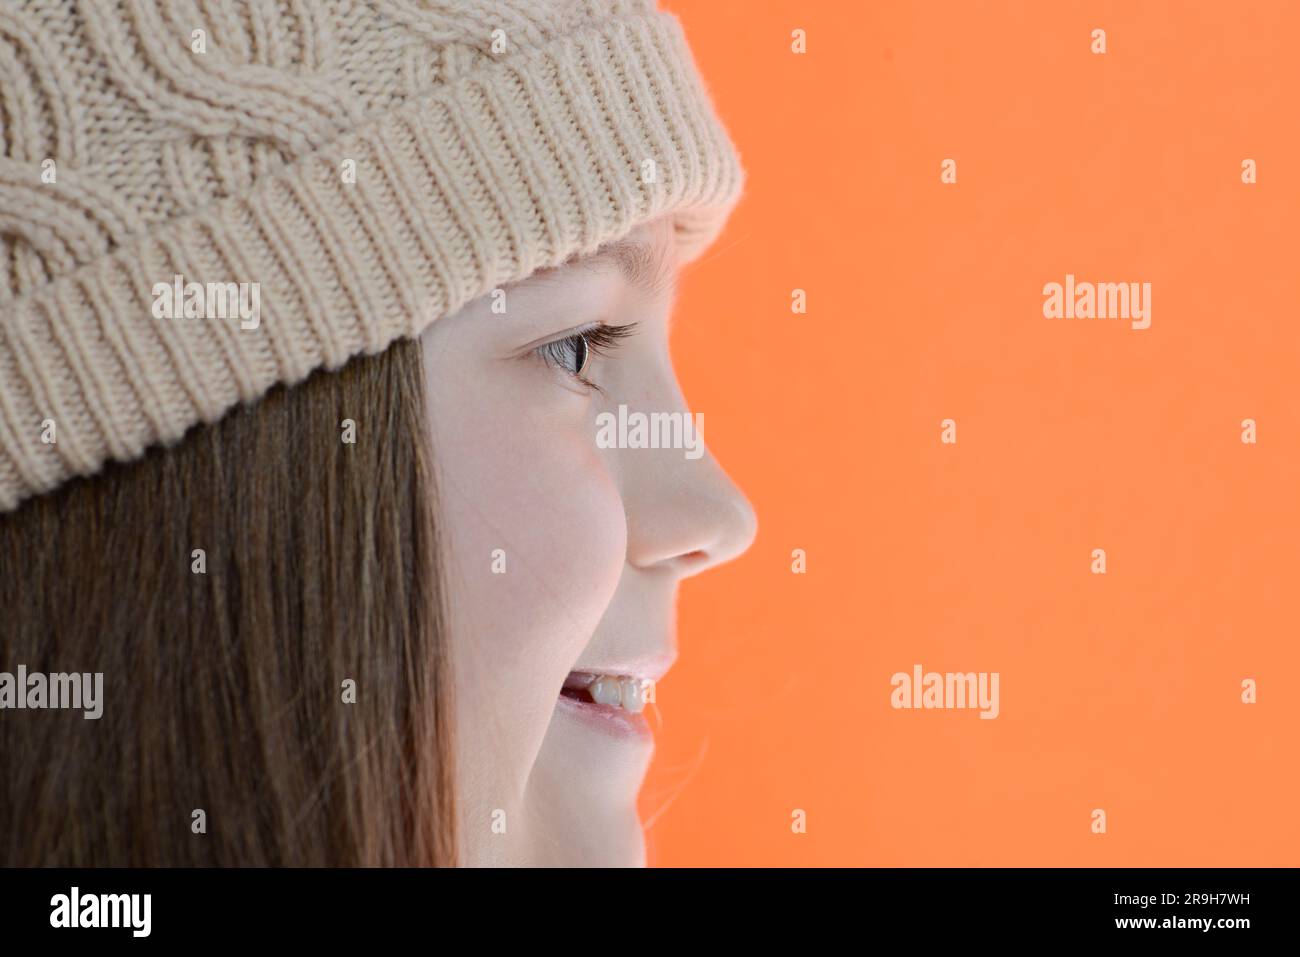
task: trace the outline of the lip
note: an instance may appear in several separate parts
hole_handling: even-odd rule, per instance
[[[600,675],[620,675],[658,682],[672,666],[678,654],[674,648],[666,651],[646,656],[618,661],[603,661],[595,663],[577,662],[569,673],[580,673]]]
[[[600,704],[557,694],[557,711],[564,713],[594,731],[623,740],[653,741],[653,732],[644,712],[631,712],[617,706]],[[597,675],[618,675],[656,683],[666,674],[676,659],[677,653],[675,647],[664,651],[649,655],[619,660],[604,660],[597,663],[578,662],[570,672]]]
[[[566,713],[591,730],[623,740],[653,740],[653,732],[644,714],[630,712],[618,707],[593,703],[557,695],[557,712]]]

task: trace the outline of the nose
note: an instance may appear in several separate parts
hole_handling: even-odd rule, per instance
[[[648,456],[625,470],[624,498],[627,512],[629,562],[637,568],[671,570],[678,578],[692,576],[738,557],[752,545],[757,531],[757,518],[753,506],[707,450],[700,458],[690,459],[673,449],[631,451],[623,454]]]

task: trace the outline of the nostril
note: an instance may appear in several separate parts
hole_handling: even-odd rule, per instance
[[[703,568],[707,567],[713,563],[712,553],[703,549],[696,549],[679,555],[679,566],[688,574],[694,574]]]
[[[715,554],[712,550],[696,549],[679,555],[677,561],[677,566],[682,576],[687,577],[696,575],[712,567],[716,563]]]

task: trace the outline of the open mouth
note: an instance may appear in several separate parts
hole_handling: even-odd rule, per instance
[[[625,675],[596,674],[581,672],[571,672],[566,679],[560,696],[601,708],[636,714],[641,712],[649,695],[652,682],[648,679]]]

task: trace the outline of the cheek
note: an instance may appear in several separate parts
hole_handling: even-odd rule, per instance
[[[508,690],[517,705],[527,700],[546,727],[562,679],[591,638],[616,589],[626,559],[627,533],[622,498],[594,443],[594,423],[586,423],[585,403],[576,396],[546,392],[559,387],[544,383],[539,397],[536,377],[530,372],[517,394],[507,381],[491,392],[480,390],[473,402],[431,410],[443,524],[447,542],[450,600],[454,617],[479,664],[475,671],[490,678],[497,694]]]
[[[480,535],[501,538],[507,554],[509,593],[495,617],[505,617],[502,623],[516,630],[524,628],[560,657],[552,676],[561,680],[590,639],[615,592],[626,559],[627,531],[621,495],[593,447],[568,434],[541,440],[525,438],[494,449],[496,467],[483,483],[482,511],[494,527],[480,529]]]

